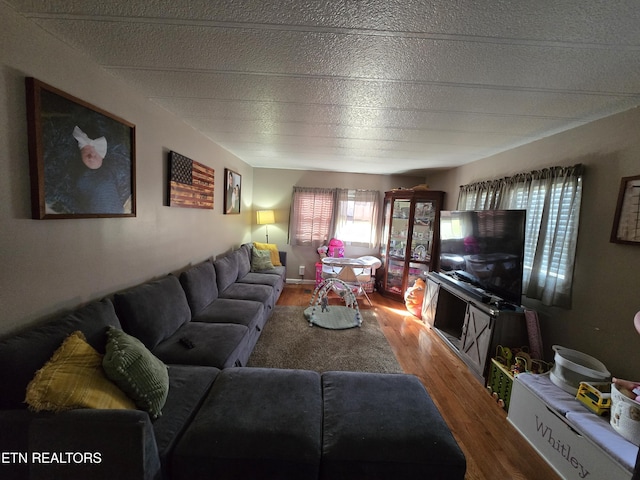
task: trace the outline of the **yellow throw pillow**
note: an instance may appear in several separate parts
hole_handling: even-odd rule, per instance
[[[266,243],[254,242],[254,248],[261,250],[268,250],[270,253],[273,266],[282,266],[282,263],[280,261],[279,253],[277,245],[273,244]]]
[[[82,332],[76,331],[68,336],[51,358],[35,375],[27,387],[26,402],[32,411],[51,411],[58,412],[78,408],[127,409],[136,409],[134,402],[112,382],[105,376],[102,366],[102,356],[92,347],[88,344]]]

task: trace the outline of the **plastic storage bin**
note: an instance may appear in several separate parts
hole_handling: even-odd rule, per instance
[[[573,395],[577,395],[578,389],[581,382],[592,382],[596,383],[607,382],[611,379],[611,374],[603,364],[595,358],[581,352],[556,345],[552,347],[555,352],[554,359],[554,365],[551,370],[550,375],[550,380],[557,386],[563,389],[564,391]]]

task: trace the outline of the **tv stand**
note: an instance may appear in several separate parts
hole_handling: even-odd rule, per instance
[[[518,306],[508,305],[491,296],[486,292],[471,285],[441,273],[431,272],[427,275],[426,288],[422,310],[422,320],[439,335],[467,365],[473,374],[484,384],[487,378],[490,359],[494,354],[498,345],[509,347],[520,347],[528,344],[528,339],[524,311]]]
[[[460,274],[456,272],[456,276],[453,276],[436,272],[435,271],[432,275],[440,280],[440,281],[449,283],[453,287],[464,290],[466,294],[474,299],[483,303],[489,303],[491,300],[491,295],[486,291],[467,281],[462,280],[459,278]]]

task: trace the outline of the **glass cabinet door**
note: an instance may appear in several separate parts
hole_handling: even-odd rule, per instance
[[[394,200],[392,208],[392,216],[390,224],[390,229],[389,254],[390,258],[394,258],[404,260],[407,252],[407,244],[409,236],[410,218],[410,210],[411,202],[407,200]]]
[[[421,201],[416,203],[415,207],[409,254],[411,262],[423,262],[427,264],[431,263],[431,256],[433,237],[434,233],[433,229],[436,212],[432,201]]]
[[[413,285],[419,277],[425,278],[429,270],[428,264],[415,262],[410,262],[409,264],[407,280],[407,288]]]
[[[391,258],[387,265],[386,279],[385,290],[388,292],[399,295],[403,295],[403,286],[405,266],[405,261]]]
[[[388,256],[387,246],[389,241],[390,229],[390,222],[385,221],[384,223],[382,235],[382,241],[380,247],[380,254],[382,258],[383,264],[387,264]],[[383,218],[389,219],[391,215],[392,200],[385,198],[383,209]]]
[[[387,275],[385,289],[390,292],[403,294],[403,284],[406,256],[410,250],[410,244],[409,240],[410,230],[411,200],[396,199],[392,201],[389,239]]]

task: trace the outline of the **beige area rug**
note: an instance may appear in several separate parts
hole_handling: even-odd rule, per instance
[[[303,314],[305,307],[295,306],[276,306],[262,333],[248,362],[248,366],[258,367],[288,368],[314,370],[320,372],[335,370],[387,373],[401,373],[402,371],[389,344],[379,326],[377,317],[380,313],[373,310],[361,310],[363,321],[362,326],[344,330],[332,330],[310,325]]]

